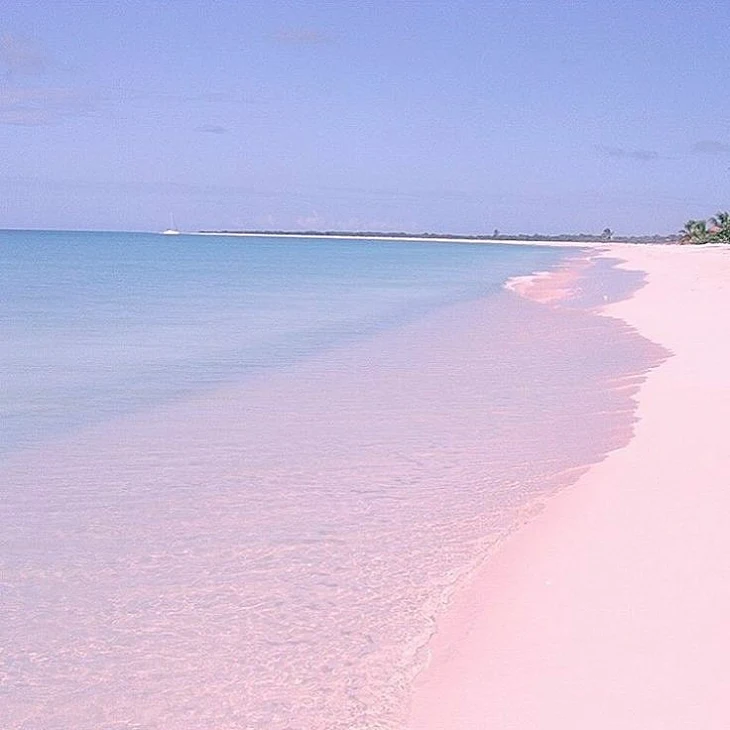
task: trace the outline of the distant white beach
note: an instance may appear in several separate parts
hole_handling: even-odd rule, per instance
[[[335,234],[312,234],[292,232],[282,233],[228,232],[200,231],[187,234],[201,236],[219,236],[253,238],[317,239],[380,241],[428,242],[449,243],[534,246],[543,246],[577,248],[605,248],[609,246],[617,246],[654,245],[652,244],[643,244],[597,241],[581,242],[577,241],[530,240],[477,238],[449,236],[406,236]]]

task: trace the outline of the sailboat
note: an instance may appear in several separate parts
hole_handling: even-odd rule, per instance
[[[170,213],[170,227],[162,232],[163,235],[179,235],[180,231],[176,227],[173,215],[174,214]]]

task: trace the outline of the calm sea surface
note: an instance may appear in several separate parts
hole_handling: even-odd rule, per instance
[[[627,294],[640,280],[603,260],[591,268],[573,306],[559,309],[525,301],[502,287],[507,277],[555,267],[582,251],[521,246],[53,232],[0,232],[0,728],[31,730],[264,730],[369,730],[402,728],[412,679],[427,659],[427,643],[452,590],[539,500],[628,439],[633,418],[631,395],[642,375],[663,354],[619,322],[592,314],[588,306]]]

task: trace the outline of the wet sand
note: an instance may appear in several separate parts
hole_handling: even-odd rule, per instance
[[[473,730],[674,729],[695,727],[710,730],[730,727],[730,630],[730,531],[726,525],[730,507],[730,450],[727,433],[730,416],[730,343],[726,316],[730,308],[730,247],[641,246],[613,244],[605,252],[625,261],[624,267],[648,272],[648,284],[630,299],[604,308],[605,314],[625,320],[645,336],[669,349],[674,356],[650,373],[639,393],[634,439],[583,475],[576,484],[551,499],[544,510],[506,542],[456,597],[431,644],[431,664],[418,680],[409,726],[414,730]]]

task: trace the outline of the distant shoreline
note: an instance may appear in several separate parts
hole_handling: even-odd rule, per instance
[[[519,235],[515,236],[501,236],[442,234],[434,234],[430,233],[416,234],[397,232],[308,231],[263,230],[257,231],[215,230],[202,230],[193,235],[198,235],[251,237],[300,238],[371,240],[397,240],[422,242],[427,241],[465,243],[530,244],[583,246],[588,245],[607,245],[618,243],[674,244],[679,242],[677,236],[642,236],[605,238],[583,234],[572,235],[562,234],[558,236]]]

